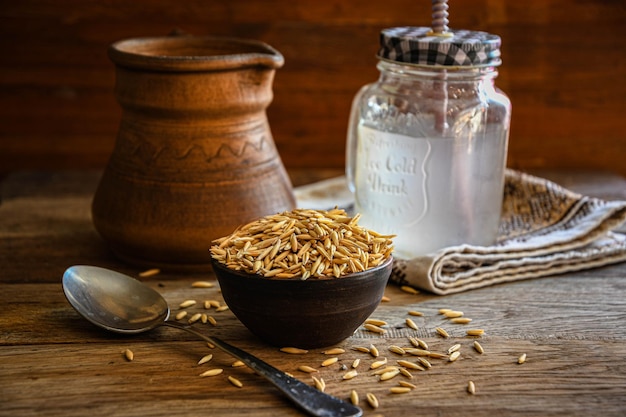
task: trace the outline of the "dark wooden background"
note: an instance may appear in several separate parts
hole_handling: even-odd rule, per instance
[[[166,34],[176,28],[197,35],[224,35],[257,39],[267,42],[283,53],[287,64],[276,74],[274,101],[268,112],[275,140],[287,168],[343,168],[346,128],[351,100],[359,87],[377,78],[375,53],[380,29],[400,25],[430,25],[430,2],[426,0],[221,0],[24,0],[14,1],[0,0],[0,174],[19,169],[103,168],[112,150],[121,112],[113,97],[114,69],[106,54],[108,44],[124,38]],[[626,2],[622,0],[450,0],[450,26],[498,33],[503,38],[503,62],[497,84],[511,97],[514,107],[508,166],[525,169],[548,168],[606,169],[626,174],[626,103]]]

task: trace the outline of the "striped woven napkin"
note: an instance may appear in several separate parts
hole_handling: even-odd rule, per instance
[[[502,215],[497,243],[492,246],[461,245],[442,249],[428,255],[407,260],[396,259],[390,280],[400,285],[410,285],[437,294],[450,294],[495,284],[558,274],[626,261],[626,235],[615,230],[626,222],[626,201],[607,201],[574,193],[550,181],[513,170],[507,170]],[[344,176],[296,188],[295,192],[299,207],[327,209],[337,206],[350,210],[352,206],[352,196],[346,185]]]

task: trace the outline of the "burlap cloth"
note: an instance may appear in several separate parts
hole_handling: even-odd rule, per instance
[[[606,201],[581,195],[570,191],[550,181],[513,170],[507,170],[502,215],[497,243],[488,247],[464,245],[445,248],[425,256],[407,260],[396,259],[390,281],[402,285],[409,285],[434,293],[444,295],[511,281],[561,274],[566,272],[597,267],[626,260],[626,235],[615,230],[626,221],[626,201]],[[352,197],[346,185],[344,176],[297,188],[295,192],[299,208],[331,208],[337,206],[350,211],[352,206]]]

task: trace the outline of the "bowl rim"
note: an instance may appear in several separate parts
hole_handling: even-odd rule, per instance
[[[283,283],[294,282],[305,283],[303,282],[313,283],[317,282],[326,283],[334,281],[340,282],[346,280],[352,281],[369,277],[373,272],[383,270],[387,268],[392,267],[394,258],[392,254],[383,262],[375,267],[340,277],[329,276],[319,277],[311,277],[305,280],[298,277],[288,278],[265,277],[261,275],[238,270],[231,269],[215,258],[211,257],[211,262],[217,276],[216,269],[219,269],[229,274],[231,274],[243,279],[248,279],[258,281],[262,281],[278,283]],[[316,284],[307,284],[311,286]]]

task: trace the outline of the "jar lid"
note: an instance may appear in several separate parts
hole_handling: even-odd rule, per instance
[[[497,66],[501,64],[500,53],[501,40],[499,36],[480,31],[458,30],[451,30],[442,34],[433,32],[430,27],[395,27],[382,30],[380,36],[380,49],[378,54],[380,58],[403,63],[418,65],[453,67],[463,66],[468,67]]]

